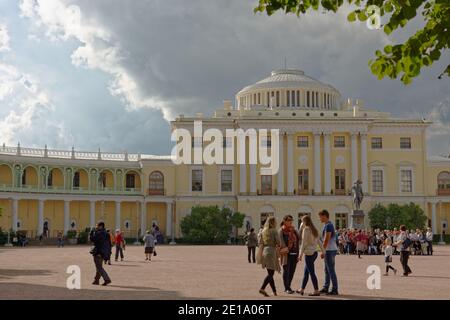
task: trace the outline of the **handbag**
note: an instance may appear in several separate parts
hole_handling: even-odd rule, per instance
[[[258,247],[256,255],[256,260],[257,264],[262,264],[263,254],[263,249],[264,247],[261,243]]]

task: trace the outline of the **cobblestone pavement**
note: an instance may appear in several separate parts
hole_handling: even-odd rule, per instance
[[[107,287],[91,286],[95,270],[88,246],[68,246],[61,249],[54,247],[0,248],[0,299],[269,299],[262,296],[257,292],[267,272],[259,266],[247,262],[247,248],[242,246],[161,246],[157,248],[158,255],[150,262],[146,262],[142,247],[128,245],[125,254],[125,260],[106,267],[113,283]],[[369,290],[366,283],[369,276],[366,272],[368,265],[378,265],[384,273],[383,256],[363,256],[361,260],[356,256],[337,256],[336,264],[341,296],[335,297],[320,297],[315,299],[450,299],[450,246],[436,246],[434,256],[412,256],[409,263],[414,273],[408,277],[401,277],[401,272],[395,276],[391,273],[388,277],[381,276],[381,290]],[[69,275],[66,271],[69,265],[78,265],[81,270],[81,290],[68,290],[65,284]],[[274,299],[311,299],[297,294],[289,295],[284,293],[281,274],[274,274],[279,296]],[[293,290],[297,289],[302,278],[304,263],[299,263],[293,282]],[[319,258],[316,262],[319,284],[323,283],[323,261]],[[394,256],[394,266],[400,270],[399,256]],[[313,290],[310,282],[306,292]]]

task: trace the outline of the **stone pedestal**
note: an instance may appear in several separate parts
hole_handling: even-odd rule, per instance
[[[353,210],[352,212],[351,219],[351,223],[350,227],[354,229],[365,229],[364,220],[365,215],[363,210]]]

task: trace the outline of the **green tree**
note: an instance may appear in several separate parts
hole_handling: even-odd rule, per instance
[[[370,222],[370,224],[371,228],[376,229],[378,228],[384,230],[388,228],[387,223],[388,211],[386,207],[378,203],[369,211],[368,215]]]
[[[406,223],[407,221],[407,217],[405,216],[405,212],[400,205],[395,203],[390,203],[387,208],[388,212],[388,229],[398,228],[401,225]]]
[[[241,213],[237,212],[233,213],[227,208],[220,208],[217,206],[209,206],[205,207],[201,206],[197,206],[192,208],[191,214],[183,218],[180,223],[181,231],[186,242],[204,244],[221,244],[226,243],[233,226],[237,228],[242,227],[243,219]]]
[[[409,229],[422,229],[425,227],[427,219],[428,219],[423,210],[420,206],[411,202],[410,204],[402,206],[402,210],[404,211],[404,216],[406,217],[405,226]]]
[[[376,5],[379,9],[379,15],[388,22],[383,27],[383,31],[388,35],[400,27],[402,28],[415,19],[420,11],[423,21],[417,29],[415,33],[402,43],[394,45],[386,45],[383,49],[374,51],[376,58],[369,60],[370,69],[380,80],[385,77],[395,79],[399,78],[405,84],[409,84],[413,78],[418,76],[423,67],[431,66],[434,62],[439,60],[442,52],[450,48],[450,0],[445,0],[259,0],[259,4],[253,11],[258,12],[266,12],[269,16],[282,9],[286,13],[293,13],[299,16],[320,8],[325,11],[336,12],[346,2],[355,9],[347,16],[348,21],[353,22],[357,20],[362,21],[369,19],[372,25],[374,21],[373,16],[375,12],[371,6]],[[450,63],[438,77],[441,78],[445,74],[450,77]]]

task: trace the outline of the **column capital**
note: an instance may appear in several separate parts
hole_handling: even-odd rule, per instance
[[[320,137],[322,134],[322,130],[314,130],[312,131],[313,135],[313,136],[317,137],[318,135]]]
[[[329,137],[332,133],[332,131],[330,130],[323,130],[323,134],[324,136],[328,136]]]
[[[367,139],[368,133],[366,132],[361,132],[359,133],[361,138],[362,139]]]

